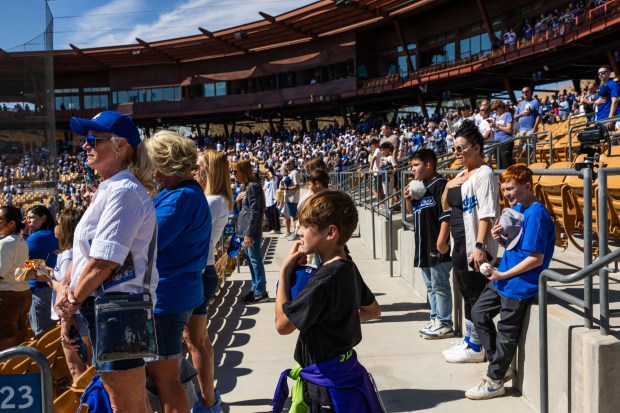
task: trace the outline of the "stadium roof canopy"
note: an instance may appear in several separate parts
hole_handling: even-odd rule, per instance
[[[402,14],[414,11],[421,11],[431,7],[435,7],[446,1],[418,0],[364,0],[345,2],[346,6],[341,6],[338,0],[322,0],[274,17],[260,11],[262,20],[214,32],[202,27],[197,28],[198,35],[151,42],[136,38],[137,44],[81,49],[71,44],[69,50],[54,51],[55,66],[65,71],[82,71],[119,68],[121,67],[197,61],[243,54],[312,41],[357,28],[391,20]]]

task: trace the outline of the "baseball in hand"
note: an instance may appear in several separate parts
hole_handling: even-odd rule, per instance
[[[480,273],[486,277],[491,276],[494,270],[490,263],[484,263],[480,265]]]

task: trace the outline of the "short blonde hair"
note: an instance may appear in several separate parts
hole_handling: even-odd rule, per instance
[[[234,204],[232,196],[230,173],[230,166],[227,157],[222,153],[212,150],[208,150],[208,151],[199,155],[205,160],[205,170],[206,178],[205,195],[221,195],[227,198],[229,206],[229,211],[233,210]]]
[[[195,143],[190,139],[182,136],[172,131],[164,130],[157,133],[145,142],[151,159],[153,164],[153,168],[168,176],[184,176],[190,173],[196,167],[198,153]]]

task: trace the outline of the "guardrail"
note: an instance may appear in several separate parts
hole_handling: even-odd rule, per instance
[[[17,346],[0,352],[0,362],[19,356],[25,356],[35,361],[40,369],[40,388],[36,391],[28,380],[32,375],[5,375],[0,377],[4,377],[11,378],[10,383],[4,383],[1,393],[8,395],[2,402],[0,410],[31,412],[54,413],[53,398],[53,379],[51,368],[46,358],[36,348],[21,346]],[[19,386],[15,390],[12,386]]]

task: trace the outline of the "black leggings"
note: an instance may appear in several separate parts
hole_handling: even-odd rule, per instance
[[[268,225],[268,231],[274,230],[276,231],[280,231],[280,227],[279,212],[277,205],[278,204],[275,204],[271,206],[266,208],[267,221]]]
[[[471,270],[468,265],[466,249],[466,238],[454,239],[454,247],[452,253],[453,275],[464,301],[465,313],[465,318],[471,321],[471,310],[485,287],[488,280],[481,273]]]

